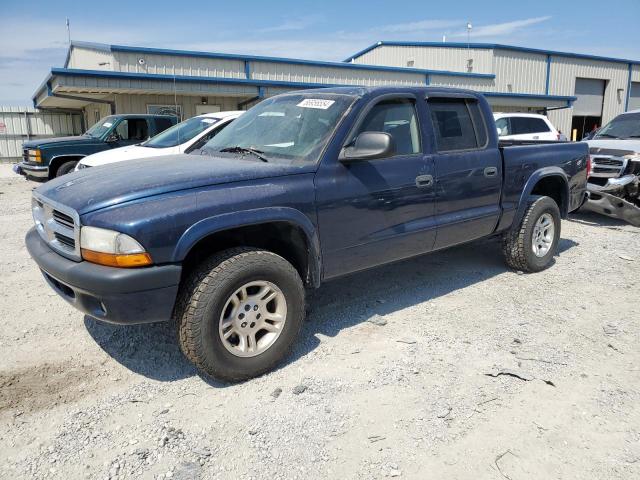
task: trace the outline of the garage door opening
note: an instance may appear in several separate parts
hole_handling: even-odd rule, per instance
[[[605,80],[582,78],[576,78],[575,87],[575,92],[576,100],[573,105],[572,131],[571,134],[572,140],[579,140],[594,130],[600,127],[602,123],[602,115],[606,82]]]

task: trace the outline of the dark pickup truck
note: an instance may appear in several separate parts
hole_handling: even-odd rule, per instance
[[[15,166],[15,171],[28,177],[45,180],[61,176],[73,171],[78,161],[88,155],[113,148],[117,148],[142,142],[176,124],[178,117],[166,115],[151,115],[123,114],[108,116],[102,119],[81,136],[60,137],[43,139],[24,142],[23,147],[23,160]]]
[[[53,289],[82,312],[97,319],[121,324],[174,320],[181,350],[201,371],[216,378],[234,381],[259,375],[276,366],[293,344],[305,316],[305,288],[319,287],[322,282],[351,273],[485,237],[500,235],[507,264],[518,270],[536,272],[548,267],[557,251],[562,217],[581,206],[585,198],[589,151],[584,143],[514,144],[499,146],[491,109],[482,95],[469,91],[435,88],[351,88],[300,91],[272,97],[255,106],[206,144],[201,154],[137,160],[79,171],[37,188],[32,196],[35,225],[26,236],[27,248]]]

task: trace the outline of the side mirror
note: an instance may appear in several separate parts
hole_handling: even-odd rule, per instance
[[[340,155],[339,160],[345,162],[368,160],[390,157],[395,154],[395,146],[393,138],[390,134],[383,132],[361,132],[352,144],[343,148]]]
[[[116,133],[112,133],[108,135],[105,140],[107,143],[111,143],[119,141],[118,140],[118,136]]]

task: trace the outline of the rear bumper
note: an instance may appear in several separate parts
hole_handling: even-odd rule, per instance
[[[41,270],[48,284],[64,299],[80,311],[98,320],[120,324],[132,324],[165,321],[171,318],[178,290],[181,272],[181,265],[170,265],[128,269],[102,266],[83,261],[77,262],[65,258],[51,250],[32,227],[27,234],[25,240],[28,251]]]
[[[18,166],[22,174],[27,176],[39,178],[48,178],[49,174],[49,170],[48,166],[40,166],[32,165],[22,162]]]

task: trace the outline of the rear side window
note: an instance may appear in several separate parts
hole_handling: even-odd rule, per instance
[[[441,152],[484,148],[487,143],[487,135],[486,126],[477,102],[465,99],[445,98],[436,98],[427,100],[433,122],[438,152]]]
[[[413,100],[405,99],[395,99],[393,100],[385,100],[375,105],[367,114],[357,131],[356,136],[363,132],[384,132],[390,134],[393,138],[395,143],[396,155],[402,155],[415,154],[420,152],[420,132]]]
[[[517,135],[522,134],[528,134],[549,132],[550,130],[547,124],[543,119],[534,117],[512,117],[511,120],[512,130],[514,131],[511,133]]]
[[[155,119],[157,130],[158,131],[155,133],[159,133],[167,129],[177,123],[170,118],[157,118]]]

